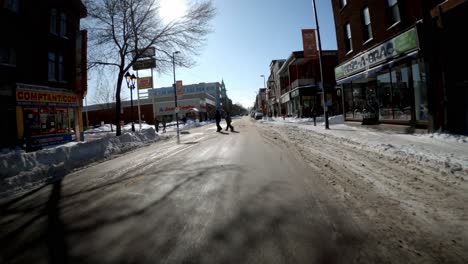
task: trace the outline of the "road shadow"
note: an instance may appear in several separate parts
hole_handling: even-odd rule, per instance
[[[15,263],[28,263],[37,262],[41,259],[51,264],[68,263],[68,245],[66,239],[66,227],[61,218],[61,211],[60,207],[63,178],[59,178],[53,182],[31,191],[11,200],[2,206],[2,216],[0,223],[2,227],[2,231],[0,235],[0,246],[2,250],[0,254],[0,260],[11,261]],[[43,196],[31,196],[49,186],[51,189],[48,199]],[[33,207],[27,202],[33,203]]]
[[[185,142],[182,144],[191,145],[197,144],[200,142]]]

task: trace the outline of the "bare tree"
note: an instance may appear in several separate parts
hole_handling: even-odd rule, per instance
[[[89,33],[89,68],[100,66],[114,66],[117,70],[115,97],[116,102],[115,109],[117,124],[116,136],[121,135],[120,121],[121,89],[124,76],[136,61],[142,57],[141,52],[151,47],[155,47],[158,72],[166,72],[172,65],[172,55],[174,51],[181,51],[175,63],[180,67],[191,67],[194,63],[192,58],[202,46],[210,29],[209,23],[216,13],[211,0],[192,3],[187,10],[186,14],[181,18],[167,23],[162,20],[158,13],[159,9],[158,0],[87,0],[88,18],[84,24]]]

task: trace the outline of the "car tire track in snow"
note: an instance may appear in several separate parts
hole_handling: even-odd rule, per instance
[[[371,236],[377,241],[382,248],[387,248],[389,252],[401,254],[401,262],[410,263],[425,263],[437,261],[444,263],[462,263],[468,261],[468,240],[467,217],[465,205],[468,204],[468,193],[463,185],[453,184],[443,180],[436,169],[420,167],[420,163],[415,163],[410,160],[404,160],[374,152],[358,144],[337,138],[332,135],[323,135],[312,131],[299,128],[295,125],[272,125],[264,124],[258,126],[268,142],[280,142],[289,148],[294,148],[304,159],[308,160],[311,168],[327,183],[334,188],[339,198],[353,210],[357,219],[370,221]]]

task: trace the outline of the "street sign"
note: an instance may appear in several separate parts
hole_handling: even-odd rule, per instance
[[[139,70],[155,68],[156,66],[156,60],[153,58],[150,59],[140,60],[133,63],[133,70]]]
[[[155,49],[154,47],[150,47],[146,49],[138,49],[139,58],[155,57]],[[134,58],[136,56],[136,52],[134,51],[132,51],[132,57]]]
[[[183,95],[183,84],[181,80],[177,81],[176,82],[176,90],[177,96],[179,96]]]
[[[180,107],[175,107],[174,111],[175,113],[179,113],[180,109]]]
[[[152,77],[139,77],[138,80],[138,89],[147,89],[152,88],[153,84],[152,79]]]

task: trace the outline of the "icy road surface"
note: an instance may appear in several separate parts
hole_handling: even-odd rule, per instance
[[[0,201],[0,263],[468,263],[468,197],[467,184],[460,175],[452,180],[443,180],[450,176],[436,168],[378,153],[343,140],[300,130],[295,127],[261,124],[246,117],[233,123],[239,133],[216,133],[213,125],[197,128],[182,136],[182,144],[176,146],[175,139],[158,142],[70,174],[62,180],[21,195]]]

